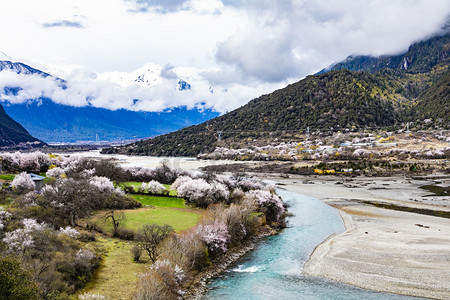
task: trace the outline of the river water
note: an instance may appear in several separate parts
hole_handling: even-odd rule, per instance
[[[277,191],[284,201],[290,205],[289,210],[295,215],[288,219],[288,227],[278,235],[264,239],[255,249],[233,265],[221,276],[212,280],[208,286],[208,290],[203,299],[330,299],[336,300],[343,299],[371,299],[375,300],[394,299],[419,299],[417,298],[369,291],[328,280],[302,275],[302,267],[316,246],[334,233],[340,233],[344,231],[344,224],[337,210],[315,199],[281,189]]]

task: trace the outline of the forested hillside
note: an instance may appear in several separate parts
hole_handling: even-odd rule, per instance
[[[21,143],[31,143],[37,146],[45,144],[33,137],[18,123],[8,116],[3,107],[0,104],[0,147],[14,147]]]
[[[320,73],[324,73],[331,71],[345,69],[353,71],[365,71],[373,73],[387,68],[395,70],[400,70],[412,73],[421,73],[430,72],[433,68],[435,66],[442,63],[448,64],[450,51],[450,34],[446,34],[437,36],[427,40],[416,43],[410,46],[407,52],[403,54],[392,56],[387,55],[378,57],[364,56],[350,56],[345,60],[334,65],[327,69],[322,70]]]

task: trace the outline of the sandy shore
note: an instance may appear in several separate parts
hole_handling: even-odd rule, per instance
[[[386,204],[437,212],[441,211],[450,212],[450,197],[422,197],[431,193],[418,188],[422,185],[433,183],[449,186],[450,178],[431,180],[413,180],[405,178],[357,178],[350,181],[329,177],[297,177],[295,178],[274,178],[286,189],[317,198],[339,209],[346,226],[346,232],[330,238],[318,246],[305,266],[304,272],[309,275],[327,278],[372,290],[438,299],[450,299],[450,219],[377,207],[367,203]]]

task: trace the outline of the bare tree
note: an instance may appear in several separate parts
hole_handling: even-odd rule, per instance
[[[118,212],[114,210],[110,210],[109,212],[105,214],[104,219],[105,223],[106,222],[110,219],[111,219],[113,226],[113,235],[115,235],[120,225],[126,222],[126,216],[123,211],[120,211]]]
[[[138,242],[140,246],[144,250],[148,253],[150,259],[155,262],[159,255],[158,248],[157,249],[158,244],[162,241],[174,231],[171,226],[166,224],[162,225],[152,224],[144,225],[139,231]]]

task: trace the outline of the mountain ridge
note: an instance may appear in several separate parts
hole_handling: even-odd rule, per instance
[[[412,44],[405,53],[397,55],[383,55],[378,57],[368,56],[349,56],[343,61],[321,70],[318,74],[322,74],[331,71],[346,69],[352,71],[366,71],[372,73],[388,68],[395,70],[402,70],[414,73],[422,73],[431,71],[430,66],[438,65],[440,63],[448,63],[450,56],[450,35],[448,32],[433,37],[429,39]]]
[[[28,128],[31,134],[49,143],[66,142],[95,141],[98,137],[102,141],[117,141],[146,138],[161,134],[194,124],[200,123],[217,115],[214,111],[208,109],[201,111],[196,109],[190,110],[184,107],[174,108],[169,112],[145,112],[122,110],[111,110],[89,106],[77,107],[57,104],[46,98],[41,98],[39,102],[34,101],[29,103],[15,104],[8,104],[4,105],[6,111],[11,116]]]
[[[450,39],[448,34],[412,45],[406,53],[394,58],[375,59],[369,66],[352,62],[350,67],[358,70],[352,71],[344,68],[309,76],[284,88],[252,100],[240,108],[196,126],[192,126],[175,132],[121,147],[104,149],[103,153],[120,153],[157,156],[195,156],[201,153],[210,152],[218,145],[219,136],[222,141],[253,139],[288,130],[295,130],[302,134],[309,127],[326,131],[330,130],[375,127],[389,127],[423,118],[439,119],[443,126],[450,126],[450,115],[444,110],[439,116],[431,105],[449,106],[450,101],[449,80],[449,59]],[[411,68],[378,68],[386,60],[394,62],[410,55]],[[350,64],[348,59],[341,66]]]

